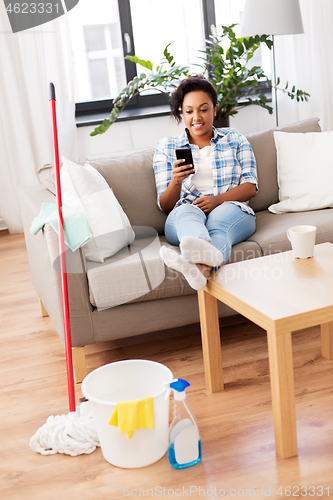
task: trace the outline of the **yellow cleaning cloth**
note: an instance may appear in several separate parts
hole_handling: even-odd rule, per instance
[[[133,432],[139,428],[154,429],[154,416],[153,397],[148,397],[148,398],[137,400],[126,401],[118,403],[115,408],[108,423],[111,425],[117,426],[120,432],[126,432],[127,439],[131,439],[133,436]]]

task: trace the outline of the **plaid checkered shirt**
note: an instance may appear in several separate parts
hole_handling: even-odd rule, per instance
[[[237,130],[232,128],[220,129],[213,128],[214,132],[214,136],[211,141],[212,151],[211,157],[213,173],[213,196],[224,193],[229,190],[243,183],[250,183],[255,184],[258,191],[258,182],[256,170],[256,161],[250,144],[244,135],[240,134]],[[194,165],[196,167],[199,161],[199,147],[189,143],[186,128],[183,133],[177,137],[166,137],[160,140],[155,146],[154,163],[154,170],[157,193],[157,203],[160,209],[159,199],[161,195],[167,188],[172,178],[172,167],[176,159],[175,148],[191,147]],[[183,181],[180,197],[175,206],[185,203],[191,203],[204,195],[192,184],[191,180],[192,174]],[[243,202],[233,201],[232,203],[239,205],[243,211],[254,215],[253,210],[249,207],[248,202]]]

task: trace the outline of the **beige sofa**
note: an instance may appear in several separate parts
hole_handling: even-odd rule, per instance
[[[106,178],[137,234],[130,259],[120,253],[101,264],[86,264],[81,249],[74,252],[67,251],[68,278],[72,339],[76,380],[81,381],[85,374],[84,346],[95,343],[178,327],[199,322],[199,316],[196,292],[190,288],[182,276],[164,267],[158,255],[158,247],[166,242],[163,231],[166,216],[157,208],[153,166],[153,149],[141,153],[89,162]],[[268,206],[278,201],[278,190],[276,168],[276,153],[272,129],[247,136],[256,155],[259,183],[259,193],[249,202],[256,213],[257,230],[248,240],[237,245],[233,249],[230,262],[253,258],[272,253],[290,250],[290,244],[286,236],[287,228],[296,224],[313,224],[318,228],[316,243],[333,242],[333,209],[328,209],[278,215],[267,211]],[[20,195],[25,234],[33,285],[61,340],[64,341],[62,314],[60,278],[57,262],[58,248],[57,235],[47,223],[35,237],[30,232],[31,221],[39,214],[43,202],[55,203],[53,180],[53,171],[48,165],[39,169],[41,184],[22,189]],[[279,129],[290,132],[320,132],[319,119],[311,119]],[[219,302],[219,314],[221,318],[235,314],[231,309]]]

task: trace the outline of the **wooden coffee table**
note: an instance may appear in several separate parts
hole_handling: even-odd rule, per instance
[[[206,288],[198,293],[206,384],[208,391],[217,392],[224,388],[223,380],[220,335],[217,302],[219,300],[267,331],[268,349],[276,451],[281,457],[286,458],[297,455],[297,443],[292,348],[292,332],[301,329],[321,324],[322,356],[333,360],[333,244],[325,243],[315,246],[314,257],[309,259],[294,259],[292,251],[280,253],[223,266],[208,282]]]

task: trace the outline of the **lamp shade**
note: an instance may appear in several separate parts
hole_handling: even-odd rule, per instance
[[[279,35],[303,33],[304,31],[299,3],[299,0],[246,0],[242,19],[241,30],[243,37],[258,35]]]

